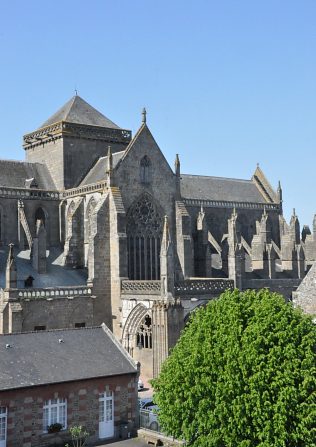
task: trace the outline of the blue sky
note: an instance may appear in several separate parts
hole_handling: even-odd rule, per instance
[[[172,165],[176,152],[180,154],[182,172],[187,173],[242,178],[250,178],[258,161],[274,188],[280,178],[283,188],[285,214],[288,219],[294,206],[301,222],[311,224],[316,208],[315,198],[316,96],[316,1],[240,0],[181,0],[138,0],[42,1],[0,0],[0,154],[2,158],[23,159],[22,135],[35,129],[73,95],[76,87],[83,98],[119,125],[135,132],[140,124],[142,106],[148,109],[148,123],[159,145]]]

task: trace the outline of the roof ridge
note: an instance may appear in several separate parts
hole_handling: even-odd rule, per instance
[[[68,116],[69,116],[71,109],[73,106],[75,102],[77,95],[75,95],[70,99],[69,103],[68,112],[66,112],[65,118],[66,119],[62,121],[66,121]],[[78,97],[80,98],[79,95]]]
[[[0,162],[11,162],[25,164],[33,165],[37,164],[41,165],[45,165],[44,163],[36,162],[31,162],[24,160],[7,159],[0,159]]]
[[[0,341],[2,336],[8,336],[25,335],[35,333],[40,333],[40,334],[52,332],[70,331],[85,330],[98,329],[102,329],[102,326],[86,326],[88,327],[68,328],[64,328],[48,329],[37,331],[34,330],[32,331],[19,332],[2,334],[0,337]]]
[[[189,177],[189,176],[193,177],[206,178],[210,178],[224,180],[231,180],[244,182],[253,183],[251,179],[243,179],[227,177],[211,176],[196,174],[182,174],[181,172],[181,176],[185,176]]]

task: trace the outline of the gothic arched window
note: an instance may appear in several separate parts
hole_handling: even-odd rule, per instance
[[[139,348],[152,349],[152,324],[151,317],[147,314],[143,320],[138,330],[136,338],[136,344]]]
[[[148,158],[146,154],[141,160],[140,163],[140,179],[141,183],[147,184],[150,183],[150,173],[151,163],[149,158]]]
[[[131,208],[128,213],[127,220],[128,254],[128,266],[129,278],[133,280],[153,280],[160,279],[160,249],[163,225],[162,218],[156,207],[152,202],[149,194],[144,194]]]
[[[38,220],[42,221],[42,222],[45,227],[46,220],[46,216],[44,211],[43,208],[40,207],[36,210],[35,215],[35,225],[37,221]]]

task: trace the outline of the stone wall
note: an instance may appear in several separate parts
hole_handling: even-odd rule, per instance
[[[59,235],[59,200],[54,200],[34,199],[31,198],[27,199],[23,199],[24,209],[26,217],[32,236],[35,236],[36,211],[40,208],[44,211],[45,217],[45,227],[47,235],[47,246],[60,246]],[[2,244],[7,245],[11,242],[18,246],[20,240],[21,244],[19,245],[25,245],[26,243],[24,233],[22,228],[19,229],[18,220],[18,198],[11,199],[0,197],[1,227],[1,233],[0,240]],[[19,231],[20,233],[20,239],[19,238]]]
[[[46,165],[49,171],[57,189],[63,189],[64,185],[64,172],[65,168],[64,164],[63,147],[63,138],[55,138],[54,140],[46,143],[41,144],[26,150],[26,161],[31,162],[36,162],[41,163]]]
[[[242,285],[243,290],[248,289],[252,289],[257,290],[265,288],[272,292],[276,292],[284,296],[288,300],[292,300],[292,293],[299,285],[301,281],[300,279],[254,279],[252,280],[243,280]]]
[[[118,143],[102,141],[102,140],[79,139],[75,137],[64,138],[64,189],[76,187],[83,179],[90,169],[100,157],[106,156],[108,151],[108,145],[111,146],[112,153],[124,150],[126,145]]]
[[[76,296],[70,295],[66,298],[61,297],[55,298],[51,296],[34,298],[22,298],[15,301],[0,301],[0,333],[6,333],[32,331],[39,326],[43,326],[47,329],[74,328],[78,324],[85,323],[85,326],[95,326],[94,314],[95,296]]]

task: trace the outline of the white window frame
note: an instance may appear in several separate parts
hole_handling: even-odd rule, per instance
[[[4,442],[4,445],[6,445],[7,435],[7,420],[8,412],[7,407],[1,407],[0,405],[0,413],[1,419],[4,419],[4,423],[2,427],[1,428],[2,434],[1,432],[1,437],[3,437],[3,439],[0,439],[1,444],[2,443]]]
[[[46,433],[48,432],[48,427],[54,423],[58,423],[62,424],[62,430],[67,429],[67,398],[54,398],[56,399],[51,399],[44,401],[43,410],[43,432]]]

